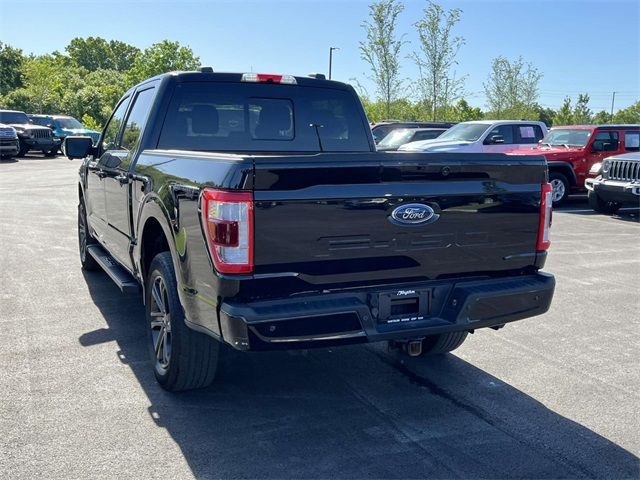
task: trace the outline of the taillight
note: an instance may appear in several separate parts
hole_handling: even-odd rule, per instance
[[[274,83],[281,84],[291,84],[293,85],[298,84],[294,76],[288,75],[272,74],[250,73],[246,73],[242,75],[241,81],[246,82]]]
[[[536,247],[537,252],[547,250],[550,246],[550,232],[552,212],[552,186],[548,182],[541,185],[541,193],[540,210],[538,236]]]
[[[202,223],[206,238],[208,248],[217,271],[221,273],[251,273],[253,269],[253,198],[251,192],[230,192],[211,189],[204,189],[202,196]]]

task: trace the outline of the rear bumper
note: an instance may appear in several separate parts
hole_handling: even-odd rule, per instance
[[[598,177],[594,179],[587,179],[586,186],[589,191],[593,191],[605,201],[610,202],[616,202],[625,205],[637,206],[640,201],[640,182],[637,181],[633,182],[609,180]]]
[[[531,275],[493,279],[454,282],[450,280],[398,286],[402,291],[419,292],[421,297],[428,298],[428,312],[424,315],[418,315],[389,323],[380,319],[382,307],[378,302],[381,297],[397,290],[392,287],[375,288],[241,304],[223,303],[220,312],[220,323],[223,339],[238,350],[290,349],[353,343],[408,339],[448,332],[500,326],[506,323],[542,314],[549,309],[556,282],[552,275],[540,272]]]

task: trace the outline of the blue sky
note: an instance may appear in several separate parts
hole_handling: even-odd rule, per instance
[[[0,0],[0,40],[31,53],[40,54],[63,49],[74,36],[96,36],[124,41],[143,48],[166,37],[189,45],[204,63],[220,71],[247,71],[301,74],[328,71],[328,50],[330,46],[341,47],[334,55],[333,78],[345,81],[356,78],[372,93],[374,85],[367,79],[368,67],[360,58],[357,43],[365,37],[361,25],[368,13],[368,1],[352,0],[333,1],[283,0],[208,2],[131,1],[21,1],[18,8],[15,2]],[[558,108],[566,94],[576,98],[582,91],[590,94],[592,111],[610,110],[612,92],[616,90],[616,111],[640,99],[640,0],[527,1],[441,0],[446,8],[460,7],[464,12],[455,32],[467,40],[458,57],[457,75],[467,75],[466,98],[472,105],[485,107],[482,84],[487,78],[492,58],[501,55],[511,59],[521,55],[544,73],[540,86],[540,104]],[[405,10],[399,18],[399,30],[409,42],[404,48],[403,56],[419,46],[412,24],[419,18],[426,0],[405,0]],[[408,79],[416,78],[417,70],[409,59],[403,59],[401,74]],[[28,12],[40,12],[32,24],[26,21]],[[45,9],[56,21],[43,21]]]

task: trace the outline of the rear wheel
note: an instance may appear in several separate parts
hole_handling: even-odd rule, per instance
[[[468,333],[466,330],[461,332],[452,332],[428,336],[422,341],[422,351],[421,355],[435,355],[450,352],[461,346],[467,337]]]
[[[209,336],[191,329],[185,323],[185,315],[177,293],[177,284],[172,259],[169,252],[161,252],[152,260],[146,286],[146,316],[149,327],[149,346],[156,379],[164,389],[171,391],[180,391],[206,387],[213,382],[217,369],[220,347],[220,343]]]
[[[554,208],[559,206],[563,204],[566,200],[568,196],[570,190],[570,186],[566,176],[561,173],[557,172],[550,172],[549,177],[549,182],[552,187],[552,200]]]
[[[81,265],[84,270],[91,271],[95,271],[100,269],[99,265],[93,257],[89,253],[87,249],[90,245],[96,244],[96,240],[91,235],[88,226],[85,207],[82,197],[78,206],[78,231],[79,249]]]
[[[621,207],[620,203],[614,202],[608,202],[603,200],[597,193],[593,191],[588,191],[588,201],[591,208],[595,211],[599,213],[606,214],[615,214]]]

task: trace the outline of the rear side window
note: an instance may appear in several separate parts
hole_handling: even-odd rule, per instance
[[[170,103],[157,148],[212,151],[268,152],[369,151],[368,137],[354,97],[347,91],[321,88],[266,84],[211,83],[197,82],[177,85]]]
[[[640,151],[640,131],[626,131],[625,134],[625,150],[630,151]]]
[[[516,143],[521,144],[535,144],[539,142],[543,137],[543,133],[541,127],[538,125],[520,125],[516,127],[517,139]]]

